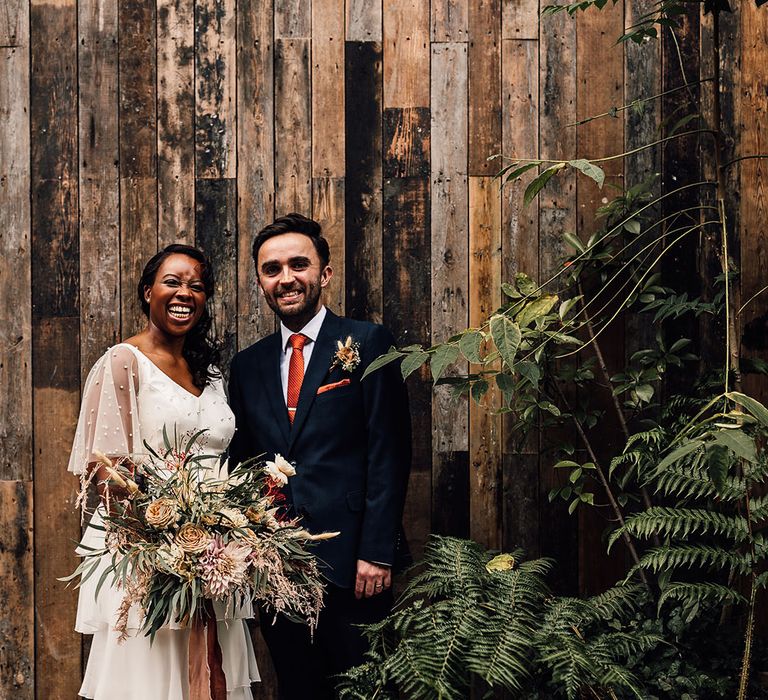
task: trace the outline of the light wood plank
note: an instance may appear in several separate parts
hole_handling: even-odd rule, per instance
[[[312,197],[311,190],[311,95],[309,55],[311,43],[306,39],[276,39],[275,46],[275,208],[278,217],[293,211],[308,215],[311,210]]]
[[[194,75],[195,22],[193,5],[175,0],[159,0],[157,11],[157,96],[158,122],[157,141],[158,163],[158,247],[162,248],[174,242],[190,244],[194,243],[195,115]],[[229,71],[234,72],[230,64]]]
[[[500,407],[500,391],[492,384],[481,405],[473,401],[469,405],[470,512],[470,537],[488,547],[497,548],[501,546],[502,511],[501,506],[502,484],[502,417],[491,412]],[[471,327],[479,327],[501,303],[501,201],[497,183],[491,178],[469,177],[469,276],[472,283],[469,287],[469,318]]]
[[[0,479],[25,480],[32,479],[32,452],[31,327],[30,186],[30,128],[29,27],[26,20],[13,25],[15,48],[0,48],[0,172],[0,282],[4,290],[0,298]]]
[[[345,303],[345,281],[346,277],[345,260],[345,178],[318,177],[313,179],[313,197],[312,216],[322,227],[323,235],[328,241],[331,253],[331,266],[334,272],[329,285],[324,294],[325,303],[335,313],[343,315]]]
[[[83,0],[78,6],[80,39],[78,43],[79,63],[79,131],[80,245],[85,254],[81,255],[80,270],[81,305],[80,366],[83,380],[99,356],[119,339],[120,319],[119,290],[119,205],[118,128],[118,76],[117,53],[114,48],[117,42],[117,0]]]
[[[381,42],[383,22],[382,15],[382,3],[365,0],[346,0],[346,41],[361,42]]]
[[[238,348],[244,348],[275,329],[275,316],[259,293],[251,252],[253,236],[274,219],[274,131],[273,0],[241,0],[238,6],[238,44],[237,89],[238,163],[237,173],[238,205]]]
[[[312,94],[312,173],[315,178],[339,178],[344,176],[345,155],[344,50],[344,4],[338,0],[314,0],[312,4],[312,76],[311,80]]]
[[[538,0],[502,0],[502,39],[516,39],[539,40],[539,5]],[[591,16],[598,13],[590,13]]]
[[[434,42],[466,42],[468,38],[468,28],[469,0],[434,0],[431,4],[431,39],[434,51]]]
[[[195,119],[196,177],[217,179],[232,178],[236,177],[236,85],[236,29],[235,0],[203,0],[195,5]]]
[[[274,16],[275,38],[280,39],[309,38],[312,36],[312,3],[305,0],[274,0]]]
[[[0,697],[18,700],[31,700],[35,697],[34,658],[34,606],[30,596],[34,589],[33,544],[33,487],[31,481],[1,480],[0,485],[0,579],[3,583],[4,593],[4,604],[0,613],[0,647],[3,652],[0,656]]]
[[[467,133],[467,50],[466,43],[432,43],[431,94],[431,223],[431,278],[431,317],[432,343],[442,342],[469,325],[468,308],[469,287],[467,253],[469,226],[467,167],[467,140],[456,136]],[[432,407],[432,478],[433,530],[440,533],[467,537],[469,531],[469,503],[468,410],[466,401],[451,398],[450,386],[441,386],[434,389]],[[447,374],[467,373],[468,365],[464,360],[457,363]]]
[[[384,108],[428,107],[430,92],[429,74],[430,52],[430,6],[428,0],[391,0],[384,4]]]

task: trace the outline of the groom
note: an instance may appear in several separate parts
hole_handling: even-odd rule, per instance
[[[375,622],[387,615],[392,606],[392,570],[402,563],[405,550],[401,521],[411,457],[410,418],[406,391],[396,365],[390,364],[360,381],[366,367],[395,343],[390,333],[380,325],[338,317],[323,305],[321,297],[332,276],[329,247],[318,223],[299,214],[288,214],[261,230],[253,242],[253,256],[261,293],[280,320],[280,330],[237,354],[232,363],[229,394],[238,427],[230,451],[235,463],[266,452],[268,459],[278,452],[296,465],[296,474],[284,489],[290,515],[301,516],[303,525],[312,532],[339,531],[339,537],[318,543],[315,551],[328,582],[323,611],[313,640],[306,626],[262,613],[262,630],[277,670],[280,700],[310,700],[334,697],[332,676],[362,662],[366,643],[357,625]]]

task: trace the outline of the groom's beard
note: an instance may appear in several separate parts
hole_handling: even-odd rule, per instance
[[[312,282],[306,285],[296,283],[288,289],[278,290],[277,294],[264,294],[268,305],[281,320],[291,320],[295,321],[301,319],[307,322],[314,316],[318,308],[322,289],[318,279],[317,283]],[[299,291],[301,295],[299,302],[285,305],[280,303],[280,295],[290,291]]]

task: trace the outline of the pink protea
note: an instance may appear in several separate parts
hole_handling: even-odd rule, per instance
[[[200,575],[204,582],[204,596],[212,598],[221,598],[230,594],[245,582],[250,556],[252,551],[250,547],[234,540],[225,545],[220,538],[216,537],[208,546],[198,562]]]

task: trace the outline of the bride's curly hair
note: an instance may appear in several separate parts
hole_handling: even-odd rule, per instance
[[[183,350],[183,355],[191,370],[194,386],[203,390],[207,384],[221,375],[217,368],[221,360],[219,344],[210,334],[212,322],[207,303],[214,295],[215,283],[212,266],[203,252],[196,248],[181,244],[171,244],[157,253],[146,263],[138,284],[138,296],[143,313],[149,318],[149,304],[145,297],[145,288],[153,286],[157,272],[165,259],[174,254],[183,254],[199,262],[202,269],[201,278],[205,289],[206,304],[199,322],[186,334]]]

